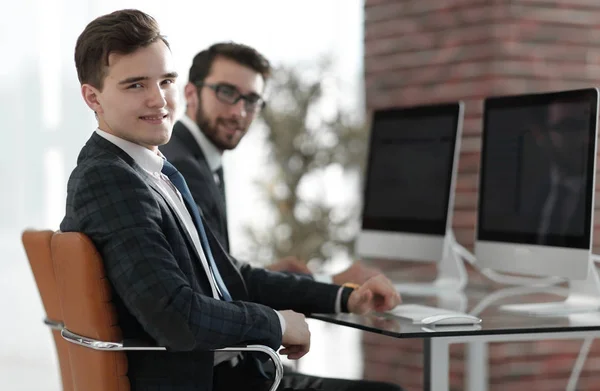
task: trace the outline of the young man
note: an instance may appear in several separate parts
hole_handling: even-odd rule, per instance
[[[122,10],[97,18],[87,26],[76,41],[75,60],[83,98],[98,118],[98,127],[81,151],[77,166],[69,178],[66,211],[60,230],[82,232],[92,239],[103,259],[107,275],[115,292],[114,300],[124,338],[144,339],[168,348],[167,352],[128,352],[128,375],[132,390],[204,390],[259,389],[269,385],[255,361],[248,356],[213,354],[211,349],[250,343],[264,344],[277,350],[283,344],[282,353],[293,359],[301,358],[310,348],[310,335],[303,314],[297,313],[348,311],[356,313],[390,309],[400,301],[387,280],[376,277],[354,290],[241,265],[229,256],[205,225],[182,176],[157,150],[170,139],[177,104],[176,73],[173,68],[169,46],[153,18],[137,10]],[[327,379],[304,377],[287,377],[281,387],[331,389],[338,386]],[[341,385],[347,390],[353,383],[347,382]]]
[[[235,149],[264,105],[263,90],[271,72],[271,67],[267,59],[254,49],[245,45],[230,42],[215,44],[197,54],[190,69],[188,82],[184,91],[187,104],[185,114],[175,125],[171,141],[159,149],[166,157],[185,177],[198,207],[203,210],[205,219],[224,247],[228,250],[229,244],[223,172],[221,160],[224,151]],[[360,284],[380,273],[356,261],[350,268],[331,277],[325,276],[317,276],[318,280],[340,284],[349,282]],[[311,274],[308,268],[293,257],[283,259],[268,267],[271,270]]]

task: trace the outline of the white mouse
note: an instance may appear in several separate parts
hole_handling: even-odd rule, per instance
[[[439,314],[425,317],[419,322],[422,324],[435,326],[454,325],[465,325],[477,324],[481,323],[481,319],[475,316],[470,315],[466,314]]]

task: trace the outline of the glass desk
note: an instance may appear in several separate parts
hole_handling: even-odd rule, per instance
[[[449,344],[467,343],[467,368],[466,389],[472,391],[485,391],[488,387],[487,364],[487,343],[532,340],[552,340],[594,338],[600,336],[600,312],[554,316],[537,317],[503,311],[499,307],[503,304],[543,302],[564,300],[567,290],[559,287],[549,288],[535,288],[513,287],[493,291],[468,287],[463,293],[448,293],[440,296],[422,297],[403,295],[403,303],[414,303],[450,309],[472,314],[482,318],[481,324],[472,326],[422,326],[385,314],[372,314],[361,316],[350,314],[313,314],[311,317],[322,321],[355,328],[396,338],[416,338],[424,340],[424,383],[426,391],[449,391]],[[574,391],[579,372],[574,367],[570,382]]]

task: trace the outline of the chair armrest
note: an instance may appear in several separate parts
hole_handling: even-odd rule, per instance
[[[61,322],[55,321],[51,319],[47,318],[45,318],[43,322],[44,322],[44,324],[54,330],[61,330],[64,328],[64,324]]]
[[[88,348],[101,351],[166,351],[166,347],[152,346],[143,341],[133,340],[127,340],[120,342],[116,342],[102,341],[79,335],[70,331],[63,326],[58,322],[54,322],[60,326],[61,334],[66,341]],[[275,378],[270,390],[275,391],[279,385],[283,377],[283,365],[280,357],[274,350],[267,346],[261,345],[248,345],[246,346],[239,346],[214,349],[214,351],[241,352],[247,351],[250,352],[259,352],[267,354],[273,362],[275,367]],[[51,327],[53,326],[45,320],[45,323]]]

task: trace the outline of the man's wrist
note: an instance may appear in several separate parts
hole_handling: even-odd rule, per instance
[[[350,283],[346,283],[342,285],[341,298],[340,297],[341,311],[343,313],[349,313],[350,311],[348,307],[348,303],[350,296],[355,289],[359,287],[359,285],[357,284]]]
[[[275,311],[279,319],[281,328],[282,336],[285,334],[286,328],[286,323],[285,318],[281,315],[279,311]]]

